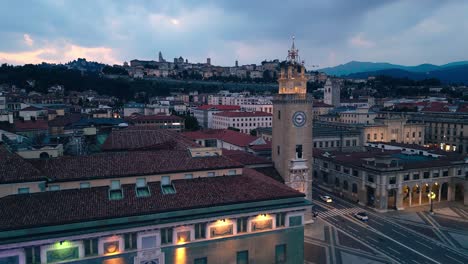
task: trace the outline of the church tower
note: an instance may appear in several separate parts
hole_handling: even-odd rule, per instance
[[[340,106],[340,97],[341,83],[337,80],[330,78],[328,78],[324,86],[324,103],[338,107]]]
[[[292,47],[288,52],[287,60],[280,64],[281,69],[279,79],[279,89],[278,93],[273,100],[273,109],[274,113],[273,117],[272,142],[272,157],[275,167],[284,180],[287,185],[306,194],[307,199],[312,200],[312,149],[313,145],[312,138],[312,123],[313,115],[312,106],[313,98],[307,95],[305,69],[303,63],[299,61],[298,48],[296,50],[293,37]]]

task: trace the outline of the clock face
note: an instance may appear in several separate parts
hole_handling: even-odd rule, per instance
[[[297,127],[303,127],[306,122],[306,114],[304,112],[300,111],[294,113],[293,118],[292,120],[294,125]]]

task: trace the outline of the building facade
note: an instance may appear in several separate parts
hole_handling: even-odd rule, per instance
[[[383,143],[368,143],[370,150],[363,152],[348,153],[336,152],[328,152],[320,150],[314,150],[314,181],[318,184],[343,197],[382,211],[397,209],[401,210],[409,207],[429,204],[428,194],[432,191],[437,195],[434,202],[458,200],[463,201],[466,206],[468,202],[468,182],[466,178],[468,174],[468,166],[464,157],[460,155],[446,155],[427,149],[410,145],[395,145]]]
[[[311,205],[302,194],[256,171],[223,156],[221,150],[210,148],[194,148],[176,150],[113,152],[89,156],[66,157],[37,162],[34,166],[0,146],[0,210],[5,213],[0,214],[0,263],[130,263],[278,263],[303,263],[304,210]]]
[[[306,86],[307,79],[305,75],[305,67],[299,62],[298,51],[295,47],[293,42],[292,48],[289,50],[287,61],[281,64],[281,70],[279,80],[279,89],[278,93],[273,100],[273,107],[274,111],[273,118],[272,143],[272,158],[275,167],[284,180],[287,185],[306,194],[307,199],[312,199],[312,179],[311,175],[312,161],[312,125],[313,113],[312,109],[313,99],[307,95]]]
[[[212,128],[217,129],[221,129],[234,128],[239,129],[240,132],[248,134],[259,127],[272,127],[272,114],[264,112],[221,112],[213,114],[213,123]]]
[[[213,120],[213,114],[221,112],[232,111],[237,111],[241,110],[239,105],[202,105],[192,110],[194,116],[197,120],[200,127],[205,128],[213,128],[212,122]]]

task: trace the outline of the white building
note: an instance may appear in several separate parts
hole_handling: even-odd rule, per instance
[[[213,114],[225,111],[238,111],[240,110],[240,106],[232,105],[203,105],[193,110],[194,117],[197,119],[199,125],[203,128],[213,128],[212,125],[212,119]]]
[[[264,112],[222,112],[220,113],[213,114],[213,128],[218,129],[226,129],[230,127],[236,128],[240,130],[240,132],[248,134],[253,130],[259,127],[272,127],[272,114]]]

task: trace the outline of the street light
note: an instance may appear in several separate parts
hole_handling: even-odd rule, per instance
[[[429,195],[427,195],[430,201],[430,214],[433,214],[433,201],[436,197],[436,194],[432,191],[427,194]]]

